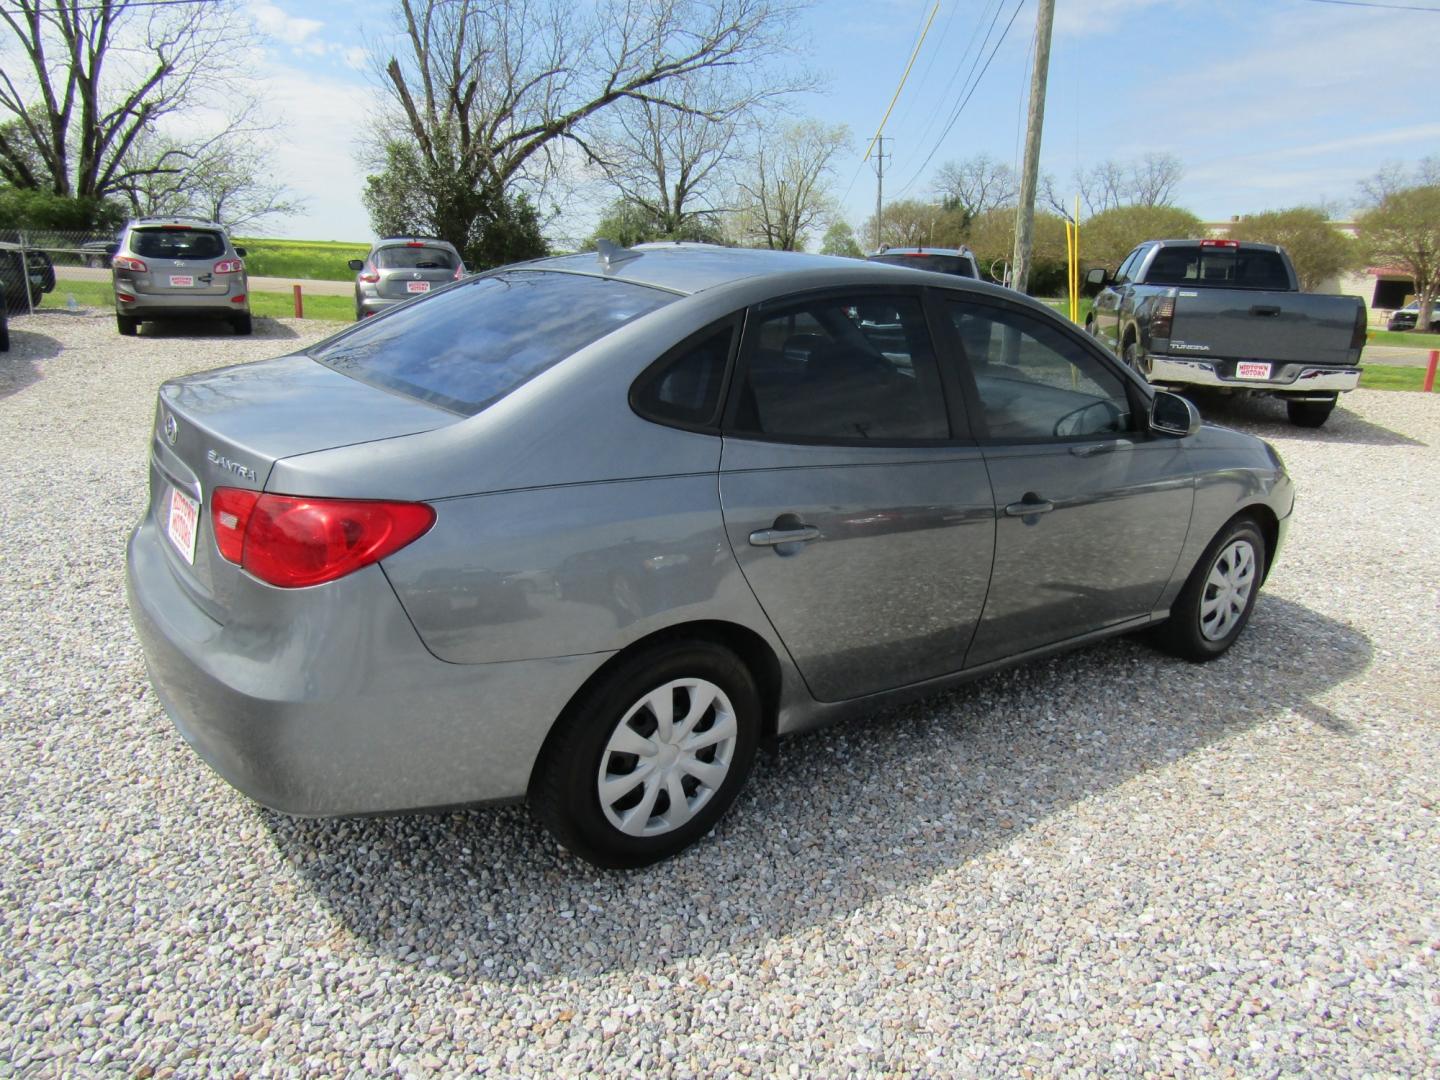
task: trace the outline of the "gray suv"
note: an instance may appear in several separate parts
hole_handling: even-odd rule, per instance
[[[223,225],[194,218],[139,219],[129,223],[114,250],[111,263],[118,333],[134,337],[142,321],[185,319],[222,319],[230,323],[237,334],[247,335],[253,332],[243,248],[233,246]]]
[[[959,249],[939,248],[883,248],[866,258],[870,261],[886,263],[973,279],[980,280],[981,276],[977,260],[969,248],[963,246]]]
[[[406,237],[387,237],[377,242],[364,260],[349,260],[348,267],[357,272],[355,296],[357,322],[376,314],[388,307],[427,293],[464,276],[466,272],[461,256],[452,244],[435,238],[410,236]]]

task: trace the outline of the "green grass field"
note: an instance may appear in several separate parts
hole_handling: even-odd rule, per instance
[[[114,300],[110,283],[64,280],[57,283],[55,291],[45,296],[40,306],[50,308],[65,306],[69,295],[74,295],[80,306],[100,308],[113,308]],[[354,300],[347,296],[308,296],[304,298],[305,318],[336,322],[354,322]],[[293,317],[293,296],[289,293],[265,292],[253,292],[249,295],[252,315],[282,318]]]
[[[246,249],[245,261],[248,272],[253,275],[343,281],[353,280],[355,274],[346,264],[349,259],[363,259],[370,249],[368,244],[255,238],[235,238],[234,243]]]
[[[1422,391],[1425,372],[1424,368],[1377,364],[1368,364],[1362,368],[1360,383],[1361,388],[1383,390]]]
[[[1426,350],[1440,349],[1440,333],[1426,333],[1373,330],[1367,333],[1367,343],[1374,345],[1396,346]]]

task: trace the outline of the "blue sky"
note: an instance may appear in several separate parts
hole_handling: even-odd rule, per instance
[[[1042,157],[1065,191],[1073,168],[1155,152],[1174,153],[1187,170],[1177,201],[1208,220],[1321,200],[1351,204],[1359,181],[1388,161],[1411,162],[1440,152],[1435,66],[1440,52],[1440,16],[1300,0],[1058,0]],[[266,232],[315,239],[367,239],[371,231],[359,197],[364,173],[353,157],[376,94],[363,49],[393,33],[387,5],[263,0],[248,5],[266,39],[252,72],[277,121],[276,176],[309,201],[305,214],[268,225]],[[945,140],[938,139],[971,63],[965,52],[978,25],[981,37],[999,5],[998,36],[1017,0],[944,0],[908,84],[885,129],[895,157],[887,163],[886,196],[929,197],[935,167],[979,152],[1017,162],[1036,2],[1028,0]],[[874,210],[875,176],[860,158],[888,103],[933,0],[832,0],[815,4],[803,21],[802,53],[825,80],[826,91],[794,102],[799,113],[851,126],[854,150],[837,167],[835,188],[845,217],[856,229]],[[583,195],[567,206],[570,230],[584,229],[594,211]],[[1403,0],[1438,9],[1440,0]]]

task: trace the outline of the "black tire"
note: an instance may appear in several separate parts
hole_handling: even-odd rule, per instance
[[[231,324],[236,335],[245,336],[251,335],[253,331],[253,320],[250,312],[245,312],[231,318]]]
[[[532,812],[558,842],[575,854],[598,866],[615,869],[640,867],[673,856],[709,832],[738,795],[752,767],[759,742],[762,708],[754,678],[739,657],[718,644],[700,639],[678,639],[632,655],[586,690],[565,710],[546,743],[532,777],[529,799]],[[629,716],[628,727],[645,741],[657,743],[642,732],[646,725],[658,736],[655,714],[645,703],[646,697],[678,680],[697,680],[719,689],[729,703],[735,735],[693,756],[712,754],[706,765],[719,761],[727,741],[729,763],[717,786],[707,791],[692,775],[676,779],[690,798],[704,797],[686,822],[648,836],[624,833],[607,815],[636,811],[653,786],[636,781],[607,809],[602,805],[599,787],[602,765],[620,764],[619,779],[641,770],[642,756],[615,751],[609,744]],[[669,812],[669,791],[659,778],[643,828]],[[694,724],[694,733],[723,730],[720,711],[710,707]],[[686,706],[691,690],[672,690],[672,705]],[[633,794],[635,803],[623,805]],[[688,779],[695,788],[682,787]]]
[[[1144,362],[1137,341],[1130,339],[1125,342],[1122,352],[1122,359],[1130,368],[1143,377],[1147,377],[1147,373],[1144,369]]]
[[[1317,428],[1323,425],[1336,407],[1336,400],[1325,402],[1295,401],[1286,401],[1288,417],[1291,423],[1297,426],[1309,428]]]
[[[1168,620],[1156,629],[1153,638],[1157,646],[1175,656],[1196,662],[1204,662],[1216,659],[1229,649],[1247,625],[1265,575],[1268,556],[1264,536],[1255,522],[1246,516],[1233,520],[1220,530],[1199,560],[1173,606]],[[1219,592],[1209,581],[1213,570],[1226,574],[1225,562],[1235,565],[1230,553],[1237,544],[1248,545],[1252,556],[1251,581],[1248,593],[1232,624],[1223,633],[1216,635],[1217,625],[1206,630],[1204,605]]]
[[[117,329],[120,335],[125,336],[136,336],[138,332],[140,321],[138,318],[117,313],[116,317]]]
[[[8,352],[10,347],[10,339],[8,325],[8,321],[2,312],[0,314],[0,352]]]

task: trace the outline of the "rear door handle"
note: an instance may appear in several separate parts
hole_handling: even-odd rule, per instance
[[[1267,305],[1254,305],[1249,309],[1251,315],[1260,316],[1278,316],[1281,311],[1280,307]]]
[[[749,543],[754,546],[776,546],[781,544],[806,542],[820,539],[821,533],[817,527],[803,526],[798,528],[782,529],[765,529],[752,532],[749,537]]]
[[[1021,501],[1009,504],[1005,508],[1006,516],[1021,517],[1049,512],[1055,508],[1052,501],[1042,499],[1033,493],[1028,493]]]

